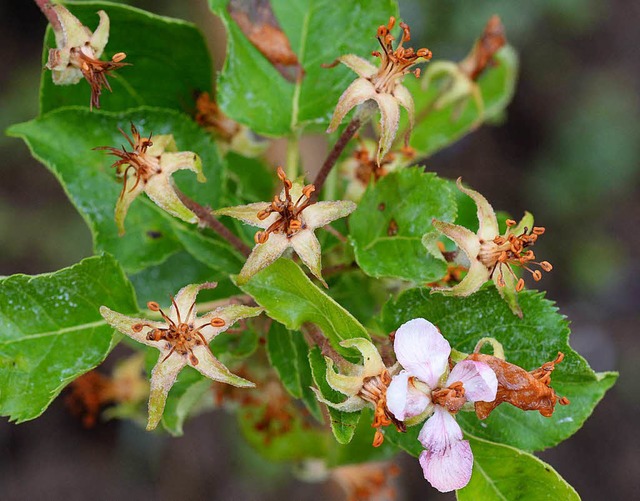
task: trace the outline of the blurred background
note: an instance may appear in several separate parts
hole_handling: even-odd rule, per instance
[[[572,345],[597,371],[620,370],[620,379],[575,437],[542,455],[586,500],[637,499],[640,482],[640,345],[637,326],[640,322],[640,262],[637,250],[640,245],[640,133],[639,120],[640,58],[640,3],[621,0],[538,0],[527,2],[452,2],[448,0],[400,0],[401,18],[410,19],[414,46],[428,46],[438,58],[458,60],[465,56],[491,14],[499,14],[521,59],[521,73],[515,96],[502,125],[486,126],[426,162],[429,169],[454,179],[460,175],[498,208],[516,216],[529,209],[549,235],[536,244],[539,253],[555,265],[540,285],[572,321]],[[295,479],[289,466],[267,464],[235,437],[239,432],[232,417],[219,413],[203,415],[187,423],[183,439],[145,433],[132,423],[108,422],[86,430],[58,398],[40,419],[17,426],[0,421],[0,497],[4,500],[39,499],[239,499],[341,499],[335,482],[308,486]],[[18,273],[35,274],[57,270],[92,254],[91,235],[53,176],[30,156],[23,142],[0,135],[0,276]],[[45,19],[30,0],[5,0],[0,5],[0,129],[36,116]],[[224,31],[203,0],[146,0],[127,3],[161,14],[183,18],[197,23],[208,37],[217,69],[224,58]],[[423,480],[416,460],[400,458],[401,473],[395,479],[399,499],[453,499],[453,495],[440,495]]]

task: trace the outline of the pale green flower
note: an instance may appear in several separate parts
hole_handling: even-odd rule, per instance
[[[404,48],[403,43],[410,40],[410,28],[404,23],[400,23],[402,34],[400,41],[394,50],[393,45],[394,37],[389,33],[395,23],[395,18],[391,17],[388,26],[381,25],[378,29],[377,38],[383,51],[372,53],[381,59],[379,69],[363,58],[352,54],[341,56],[337,61],[343,63],[360,76],[344,91],[337,104],[327,132],[334,132],[351,109],[370,100],[375,101],[381,112],[380,128],[381,132],[377,155],[378,166],[391,147],[399,125],[400,105],[407,110],[411,129],[414,123],[414,101],[408,89],[402,85],[403,77],[409,73],[421,74],[419,69],[410,70],[416,64],[427,61],[433,56],[428,49],[422,48],[416,51],[412,48]]]
[[[313,274],[326,286],[321,274],[321,249],[320,244],[314,233],[316,229],[324,226],[337,219],[348,215],[355,210],[356,206],[352,201],[326,201],[316,202],[312,200],[313,185],[304,186],[298,183],[293,183],[287,179],[282,169],[278,167],[278,175],[284,184],[284,190],[270,202],[259,202],[241,206],[225,208],[214,211],[215,215],[226,215],[239,219],[248,224],[261,228],[255,235],[256,244],[237,278],[239,286],[245,283],[254,275],[278,259],[288,248],[292,248]]]
[[[537,265],[545,271],[551,271],[552,267],[548,261],[536,262],[534,253],[530,248],[545,231],[544,227],[533,227],[533,216],[527,212],[519,224],[511,220],[507,221],[507,232],[500,236],[497,218],[492,207],[483,195],[462,185],[461,177],[456,182],[459,189],[475,201],[479,223],[479,229],[477,234],[462,226],[433,219],[433,227],[455,242],[466,255],[469,261],[469,271],[460,283],[450,288],[434,287],[430,292],[438,292],[448,295],[467,296],[475,292],[488,280],[492,279],[501,295],[507,302],[514,313],[521,317],[522,312],[518,304],[516,293],[524,288],[524,280],[517,277],[512,268],[514,266],[521,267],[530,272],[537,282],[542,276],[540,270],[531,270],[530,265]]]
[[[189,151],[178,152],[174,138],[171,134],[142,138],[135,126],[131,124],[132,139],[120,130],[134,151],[129,152],[123,147],[119,149],[107,146],[97,147],[96,150],[105,150],[120,159],[112,165],[123,177],[123,188],[115,209],[115,219],[120,235],[124,234],[124,220],[129,207],[133,201],[141,192],[145,192],[153,202],[172,215],[189,223],[198,223],[198,216],[185,206],[176,193],[171,176],[177,170],[187,169],[196,173],[198,181],[203,182],[207,181],[202,172],[202,164],[198,155]]]
[[[106,77],[110,72],[127,64],[120,62],[127,56],[121,52],[114,55],[111,61],[101,61],[100,58],[108,41],[110,24],[107,14],[102,10],[98,12],[100,19],[99,25],[93,33],[86,27],[62,5],[56,4],[51,7],[58,19],[60,27],[54,26],[57,49],[50,49],[46,67],[52,71],[53,82],[57,85],[69,85],[78,83],[84,76],[92,88],[91,107],[100,108],[99,98],[103,87],[111,89]]]
[[[239,387],[254,387],[253,383],[231,373],[211,352],[209,344],[217,335],[225,331],[238,320],[258,315],[264,310],[260,308],[241,305],[231,305],[218,308],[198,318],[196,314],[195,303],[199,290],[214,288],[216,283],[207,283],[199,285],[189,285],[180,290],[174,299],[168,315],[163,312],[157,303],[151,302],[147,304],[150,310],[160,312],[164,321],[154,321],[126,316],[104,306],[100,307],[100,313],[111,326],[140,343],[156,348],[160,351],[160,357],[152,372],[150,383],[149,418],[147,429],[154,429],[161,419],[168,394],[180,371],[188,364],[210,379]]]

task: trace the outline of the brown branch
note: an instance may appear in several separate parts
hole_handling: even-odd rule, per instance
[[[40,9],[51,25],[54,30],[58,31],[62,29],[60,22],[56,13],[53,7],[53,3],[48,0],[34,0],[36,4]]]
[[[312,343],[319,347],[323,356],[329,357],[338,367],[344,367],[347,362],[331,345],[328,339],[326,338],[318,327],[310,323],[306,323],[301,327],[301,331],[310,339]]]
[[[328,175],[348,143],[353,137],[359,129],[362,124],[362,120],[354,117],[344,130],[325,160],[314,181],[315,191],[316,196],[319,194],[325,182]]]
[[[226,240],[242,254],[246,257],[250,255],[251,251],[251,248],[245,244],[242,240],[233,233],[225,226],[212,214],[210,210],[191,199],[183,193],[176,189],[177,194],[186,207],[196,214],[200,222],[214,231],[219,235]]]

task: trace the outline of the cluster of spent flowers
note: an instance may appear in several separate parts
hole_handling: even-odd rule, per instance
[[[393,424],[401,434],[410,426],[425,422],[417,438],[425,449],[419,457],[426,480],[443,493],[463,487],[470,481],[474,457],[455,416],[462,411],[474,411],[479,419],[485,419],[499,404],[508,403],[524,410],[537,410],[544,416],[552,416],[556,403],[569,404],[567,398],[559,398],[551,386],[551,373],[563,355],[531,372],[505,361],[499,343],[493,339],[494,355],[480,354],[483,339],[471,355],[452,357],[452,348],[437,328],[426,319],[415,318],[398,327],[394,337],[395,364],[386,364],[375,345],[365,337],[342,341],[341,346],[359,351],[364,362],[358,364],[327,357],[326,381],[330,387],[348,397],[341,403],[331,402],[314,388],[318,400],[344,412],[357,412],[368,406],[373,408],[374,447],[384,443],[384,428]],[[216,287],[214,283],[185,285],[172,300],[168,314],[155,301],[147,304],[150,316],[157,315],[161,320],[129,317],[103,306],[99,311],[111,326],[133,339],[161,351],[150,378],[148,429],[154,429],[162,418],[167,396],[181,370],[188,365],[213,381],[245,389],[255,384],[233,373],[212,354],[209,343],[237,321],[261,314],[262,308],[232,303],[197,316],[196,298],[200,290]],[[410,132],[414,122],[414,101],[402,80],[409,73],[421,76],[415,65],[432,59],[430,50],[403,47],[411,38],[409,26],[400,22],[401,38],[394,48],[394,17],[376,31],[381,50],[372,53],[381,60],[379,68],[351,53],[337,59],[360,76],[341,94],[327,132],[334,131],[349,111],[359,105],[355,120],[363,121],[371,117],[372,107],[360,106],[372,100],[380,108],[380,138],[377,146],[363,140],[345,169],[356,185],[347,189],[347,198],[358,201],[367,185],[392,170],[406,166],[413,157],[406,138],[402,156],[390,152],[399,124],[400,106],[408,111]],[[291,249],[326,288],[322,275],[321,248],[314,231],[352,213],[357,205],[351,201],[317,201],[315,185],[289,180],[280,167],[276,173],[284,188],[270,201],[212,210],[210,216],[230,216],[261,229],[235,282],[240,286]],[[463,296],[476,292],[487,280],[492,280],[515,314],[522,315],[516,296],[525,284],[512,268],[523,267],[538,281],[542,273],[532,265],[549,272],[553,267],[546,261],[538,262],[531,248],[545,228],[533,226],[533,218],[528,212],[519,224],[508,220],[506,233],[501,234],[493,208],[481,194],[464,186],[458,178],[457,187],[475,201],[479,223],[477,234],[459,225],[433,220],[433,226],[443,235],[454,241],[468,259],[468,271],[463,278],[456,264],[456,286],[431,288],[431,292]],[[141,192],[170,214],[188,223],[201,223],[201,215],[194,212],[172,182],[172,173],[182,169],[192,170],[200,182],[205,182],[201,161],[195,152],[178,150],[173,134],[144,137],[132,123],[130,136],[120,130],[130,147],[97,146],[118,159],[112,165],[124,185],[115,206],[115,222],[122,236],[127,209]],[[100,24],[93,34],[59,4],[52,8],[59,21],[54,28],[58,48],[50,51],[47,67],[52,70],[55,84],[74,84],[84,77],[92,88],[91,107],[98,107],[102,87],[110,88],[106,75],[123,65],[124,53],[117,53],[110,62],[99,59],[108,40],[109,18],[100,10]],[[452,75],[451,87],[434,104],[440,107],[474,96],[481,113],[483,105],[476,81],[505,42],[502,23],[494,16],[468,57],[457,65],[434,64],[426,82],[443,72]],[[205,92],[197,100],[196,121],[232,149],[260,153],[264,146],[246,127],[227,118]],[[104,379],[95,375],[77,383],[77,400],[91,403],[92,420],[103,402],[118,400]],[[266,418],[289,419],[279,406],[287,400],[275,399]]]
[[[91,88],[91,107],[100,108],[100,97],[103,87],[112,90],[106,76],[112,71],[120,68],[128,64],[122,62],[126,57],[125,53],[119,52],[112,56],[112,60],[106,61],[99,60],[109,39],[109,19],[106,13],[102,10],[98,12],[100,19],[99,25],[93,33],[86,27],[62,5],[57,4],[50,6],[58,22],[52,25],[55,36],[57,48],[50,49],[46,67],[52,71],[53,82],[57,85],[69,85],[78,83],[82,78],[86,79]]]
[[[333,132],[351,109],[368,101],[375,101],[380,110],[381,116],[380,124],[381,134],[376,159],[379,166],[391,147],[399,125],[400,105],[407,111],[411,129],[414,122],[414,102],[410,92],[402,83],[403,77],[409,73],[414,73],[416,77],[420,77],[420,69],[411,69],[414,65],[431,60],[432,52],[425,48],[415,49],[403,47],[404,43],[410,41],[410,28],[406,23],[399,23],[402,31],[401,39],[394,50],[393,44],[394,38],[390,32],[395,24],[395,18],[391,17],[387,26],[379,26],[376,37],[383,52],[375,51],[371,54],[380,58],[380,66],[377,68],[367,60],[352,54],[342,56],[336,61],[344,64],[358,74],[358,78],[345,90],[338,102],[327,132]],[[369,113],[361,108],[359,113]]]

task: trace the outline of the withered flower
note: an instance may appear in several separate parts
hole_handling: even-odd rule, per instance
[[[387,26],[382,25],[378,29],[376,37],[383,51],[375,51],[371,54],[380,58],[380,67],[377,68],[367,60],[352,54],[342,56],[336,61],[343,63],[360,76],[344,92],[338,102],[327,132],[333,132],[352,108],[369,100],[374,100],[380,109],[381,117],[380,123],[381,133],[376,160],[379,166],[392,144],[399,125],[400,105],[407,110],[411,130],[414,123],[414,104],[412,96],[406,87],[402,85],[403,77],[410,72],[420,76],[420,69],[410,70],[414,65],[431,60],[432,54],[427,48],[415,49],[402,47],[404,43],[410,41],[410,30],[408,24],[400,23],[402,31],[401,39],[394,50],[393,45],[394,38],[389,31],[395,26],[395,18],[391,17]],[[410,132],[405,139],[407,143]]]
[[[154,203],[172,215],[190,223],[197,223],[198,217],[184,205],[176,193],[171,177],[175,171],[186,169],[196,172],[199,183],[207,181],[202,172],[202,164],[198,155],[189,151],[179,152],[172,134],[160,135],[143,138],[133,124],[131,124],[131,138],[120,129],[120,131],[133,150],[128,152],[124,146],[120,149],[107,146],[93,148],[97,150],[104,150],[119,158],[112,166],[123,179],[123,187],[115,209],[115,219],[120,235],[124,235],[124,220],[129,207],[135,198],[144,191]]]
[[[344,198],[358,202],[371,182],[375,183],[390,172],[409,165],[415,154],[410,148],[404,148],[398,152],[389,150],[379,164],[375,158],[377,146],[373,140],[358,138],[359,144],[350,157],[340,164],[340,172],[347,182]]]
[[[60,27],[53,26],[57,49],[50,49],[46,67],[51,70],[54,84],[59,85],[67,85],[76,84],[84,77],[91,87],[91,96],[90,107],[100,108],[100,96],[103,86],[112,91],[106,76],[112,71],[128,64],[121,62],[126,58],[126,54],[122,52],[116,53],[109,62],[100,59],[109,38],[109,18],[103,10],[97,11],[100,18],[99,25],[93,33],[86,27],[62,5],[56,4],[51,7],[58,19]]]
[[[456,421],[455,416],[467,402],[490,402],[495,398],[498,383],[495,375],[489,366],[481,361],[465,360],[457,363],[449,373],[450,345],[434,324],[422,318],[417,318],[407,322],[398,328],[395,335],[394,348],[398,360],[404,369],[392,379],[387,391],[387,407],[399,421],[404,421],[409,425],[416,424],[428,417],[417,438],[425,448],[419,459],[425,478],[434,487],[443,493],[464,487],[470,481],[473,464],[473,456],[469,442],[463,439],[462,430]]]
[[[516,293],[524,288],[524,280],[517,277],[512,267],[520,267],[531,273],[535,281],[539,281],[542,277],[540,270],[532,270],[530,265],[536,265],[547,272],[552,270],[552,265],[546,261],[537,262],[534,252],[530,248],[544,232],[546,228],[533,226],[533,216],[527,212],[519,224],[512,220],[507,221],[507,232],[500,236],[497,219],[492,207],[483,195],[462,185],[461,178],[457,179],[457,187],[476,202],[479,227],[477,234],[464,227],[434,219],[432,223],[435,228],[456,243],[469,259],[469,271],[461,282],[450,288],[435,287],[431,291],[450,295],[467,296],[477,291],[487,280],[492,279],[501,295],[515,314],[522,317],[522,312],[518,304]]]
[[[493,402],[475,402],[475,410],[479,419],[485,419],[501,403],[506,402],[523,410],[538,410],[543,417],[551,417],[555,409],[556,402],[562,405],[569,405],[569,400],[565,397],[558,397],[553,388],[550,387],[551,381],[551,375],[556,365],[563,360],[564,356],[560,351],[555,360],[544,364],[539,368],[529,372],[516,365],[509,363],[502,359],[494,356],[478,353],[470,354],[467,360],[485,363],[495,372],[498,382],[497,396]]]
[[[286,176],[283,170],[279,167],[276,173],[285,186],[280,195],[276,195],[272,202],[259,202],[241,206],[225,208],[214,211],[215,215],[227,215],[263,229],[255,234],[255,245],[237,279],[239,285],[246,283],[251,277],[280,257],[288,248],[292,248],[313,274],[327,287],[321,275],[321,250],[320,245],[314,233],[315,229],[324,226],[337,219],[349,215],[357,207],[352,201],[326,201],[316,202],[311,198],[315,188],[312,184],[304,186],[298,183],[292,183]]]
[[[356,412],[369,405],[374,408],[374,419],[371,427],[376,428],[373,444],[376,448],[383,443],[384,437],[381,428],[394,422],[403,430],[403,425],[397,421],[387,408],[387,401],[386,396],[387,388],[391,382],[391,378],[398,368],[397,364],[390,368],[386,367],[376,347],[368,340],[364,338],[354,338],[340,342],[341,346],[348,348],[355,348],[361,353],[363,360],[362,365],[343,361],[340,365],[340,372],[336,372],[333,360],[328,357],[324,357],[327,363],[326,380],[330,387],[348,397],[345,401],[338,403],[331,402],[323,397],[317,389],[313,388],[319,401],[333,408],[347,412]]]
[[[196,314],[195,303],[199,290],[215,288],[216,283],[207,283],[199,285],[189,285],[180,290],[172,302],[169,314],[165,314],[157,303],[149,302],[148,307],[151,311],[159,312],[164,321],[154,321],[126,316],[104,306],[100,307],[100,313],[111,326],[140,343],[156,348],[160,351],[160,357],[152,372],[150,383],[149,418],[147,426],[149,430],[156,428],[162,416],[167,396],[179,373],[188,364],[210,379],[239,387],[253,387],[253,383],[233,374],[215,358],[208,345],[216,336],[225,331],[238,320],[259,315],[263,309],[241,305],[231,305],[218,308],[198,318]]]
[[[218,141],[218,145],[223,154],[228,150],[237,152],[245,156],[254,157],[264,153],[270,142],[257,135],[247,127],[236,122],[225,115],[214,100],[210,96],[208,92],[202,92],[197,96],[195,120],[198,124],[212,134]]]
[[[499,17],[495,15],[489,19],[481,36],[475,43],[470,53],[463,60],[458,63],[447,61],[437,61],[430,64],[425,74],[422,85],[423,89],[427,89],[434,79],[447,74],[451,79],[433,105],[434,109],[440,109],[453,104],[459,103],[461,112],[469,97],[473,97],[478,110],[478,123],[482,121],[484,112],[484,103],[481,91],[477,83],[480,77],[491,64],[495,64],[495,55],[506,43],[504,28]]]

